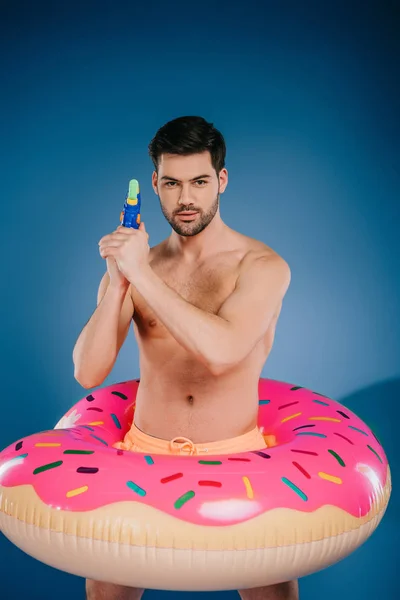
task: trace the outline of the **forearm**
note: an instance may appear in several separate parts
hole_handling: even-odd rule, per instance
[[[118,355],[118,330],[121,311],[127,291],[109,286],[106,291],[104,296],[88,322],[83,329],[76,343],[73,351],[74,375],[78,382],[85,388],[94,387],[101,384],[111,371]]]
[[[212,371],[216,370],[219,364],[224,363],[223,349],[229,345],[230,335],[229,323],[216,315],[203,311],[185,300],[161,280],[150,267],[136,277],[132,283],[150,308],[154,312],[178,343]]]

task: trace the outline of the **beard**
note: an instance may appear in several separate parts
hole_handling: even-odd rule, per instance
[[[194,222],[187,222],[187,223],[176,220],[176,213],[171,214],[166,211],[159,196],[161,209],[164,216],[172,228],[178,235],[186,237],[197,235],[207,227],[214,217],[219,207],[219,200],[220,194],[218,194],[209,210],[205,212],[200,209],[196,209],[191,207],[180,207],[177,212],[194,211],[198,211],[198,216]]]

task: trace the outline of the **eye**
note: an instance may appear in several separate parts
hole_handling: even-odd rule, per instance
[[[194,183],[201,183],[205,184],[208,183],[204,180],[198,180]],[[202,187],[201,185],[200,187]]]
[[[171,182],[167,182],[165,185],[166,187],[170,187],[177,184],[175,183],[177,182],[169,181]]]

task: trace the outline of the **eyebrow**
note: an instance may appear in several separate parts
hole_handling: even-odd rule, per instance
[[[211,175],[207,174],[203,174],[195,177],[190,180],[191,181],[195,181],[199,179],[202,179],[211,178]],[[179,182],[180,180],[174,178],[166,175],[161,177],[161,180],[168,180],[172,181]]]

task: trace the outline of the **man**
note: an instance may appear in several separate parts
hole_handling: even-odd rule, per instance
[[[228,173],[225,167],[225,143],[222,134],[201,117],[181,117],[167,123],[159,129],[148,148],[154,167],[152,184],[164,215],[172,229],[170,236],[154,247],[148,245],[149,236],[143,222],[138,230],[120,227],[99,241],[100,255],[106,260],[107,270],[100,283],[97,308],[79,336],[74,351],[75,378],[86,388],[98,387],[110,373],[128,333],[132,319],[140,354],[140,381],[136,402],[134,422],[130,430],[117,446],[130,451],[172,453],[209,452],[213,454],[244,451],[266,447],[266,441],[257,428],[259,377],[273,344],[276,325],[290,280],[290,270],[285,260],[265,244],[234,231],[221,220],[218,200],[228,184]],[[143,590],[88,580],[86,586],[87,600],[136,600],[142,597]],[[263,588],[238,591],[242,600],[298,600],[298,583],[294,581]]]

